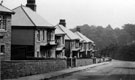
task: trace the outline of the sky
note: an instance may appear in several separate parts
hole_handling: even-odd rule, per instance
[[[101,26],[105,27],[109,24],[114,28],[119,27],[119,28],[125,24],[129,23],[134,24],[135,24],[135,0],[36,0],[37,8],[37,13],[41,15],[42,17],[53,25],[54,25],[58,24],[60,19],[66,19],[67,27],[68,28],[73,28],[77,26],[85,24],[92,25]],[[4,0],[3,5],[11,9],[15,8],[21,5],[26,5],[27,0]]]

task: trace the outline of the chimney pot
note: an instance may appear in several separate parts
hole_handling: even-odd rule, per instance
[[[78,27],[75,29],[79,32],[81,32],[80,28]]]
[[[35,0],[27,0],[27,2],[26,6],[30,8],[34,11],[36,11],[36,7]]]
[[[59,24],[64,26],[65,28],[66,26],[66,20],[64,19],[60,19],[60,20]]]

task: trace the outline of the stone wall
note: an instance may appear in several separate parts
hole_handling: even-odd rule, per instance
[[[67,65],[66,60],[62,59],[55,59],[51,60],[29,60],[13,61],[2,61],[1,64],[1,75],[2,79],[15,78],[19,77],[28,76],[36,74],[47,73],[53,71],[61,70],[67,68]]]
[[[0,32],[0,34],[4,33],[4,37],[2,38],[0,38],[0,46],[3,45],[5,46],[5,53],[1,54],[3,55],[0,54],[0,60],[2,61],[6,60],[10,60],[11,52],[10,54],[11,50],[11,15],[4,15],[7,17],[6,24],[6,30],[4,32]]]
[[[93,60],[91,59],[83,58],[81,59],[76,59],[76,64],[77,68],[79,66],[84,66],[93,64]]]

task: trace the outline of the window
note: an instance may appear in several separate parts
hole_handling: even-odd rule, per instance
[[[51,39],[51,31],[47,31],[47,41],[50,41]]]
[[[37,40],[40,41],[40,30],[38,30],[37,33]]]
[[[51,31],[51,40],[54,40],[54,31]]]
[[[6,17],[1,15],[0,16],[0,29],[2,29],[6,30]]]
[[[0,53],[5,53],[5,45],[1,45],[0,48]]]
[[[76,48],[79,48],[79,41],[76,41]]]
[[[63,45],[65,41],[64,36],[63,35],[62,39]]]
[[[43,29],[43,40],[45,40],[45,31]]]

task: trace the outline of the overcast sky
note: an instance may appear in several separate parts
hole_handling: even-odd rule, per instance
[[[135,0],[36,0],[37,8],[37,13],[41,15],[43,17],[49,22],[54,25],[58,24],[59,23],[59,19],[66,19],[67,25],[68,28],[72,28],[77,26],[78,25],[88,24],[91,25],[98,25],[106,27],[109,23],[113,28],[118,27],[119,27],[127,23],[130,23],[135,24]],[[3,5],[11,9],[12,9],[21,5],[21,4],[25,5],[27,0],[4,0],[4,1]]]

